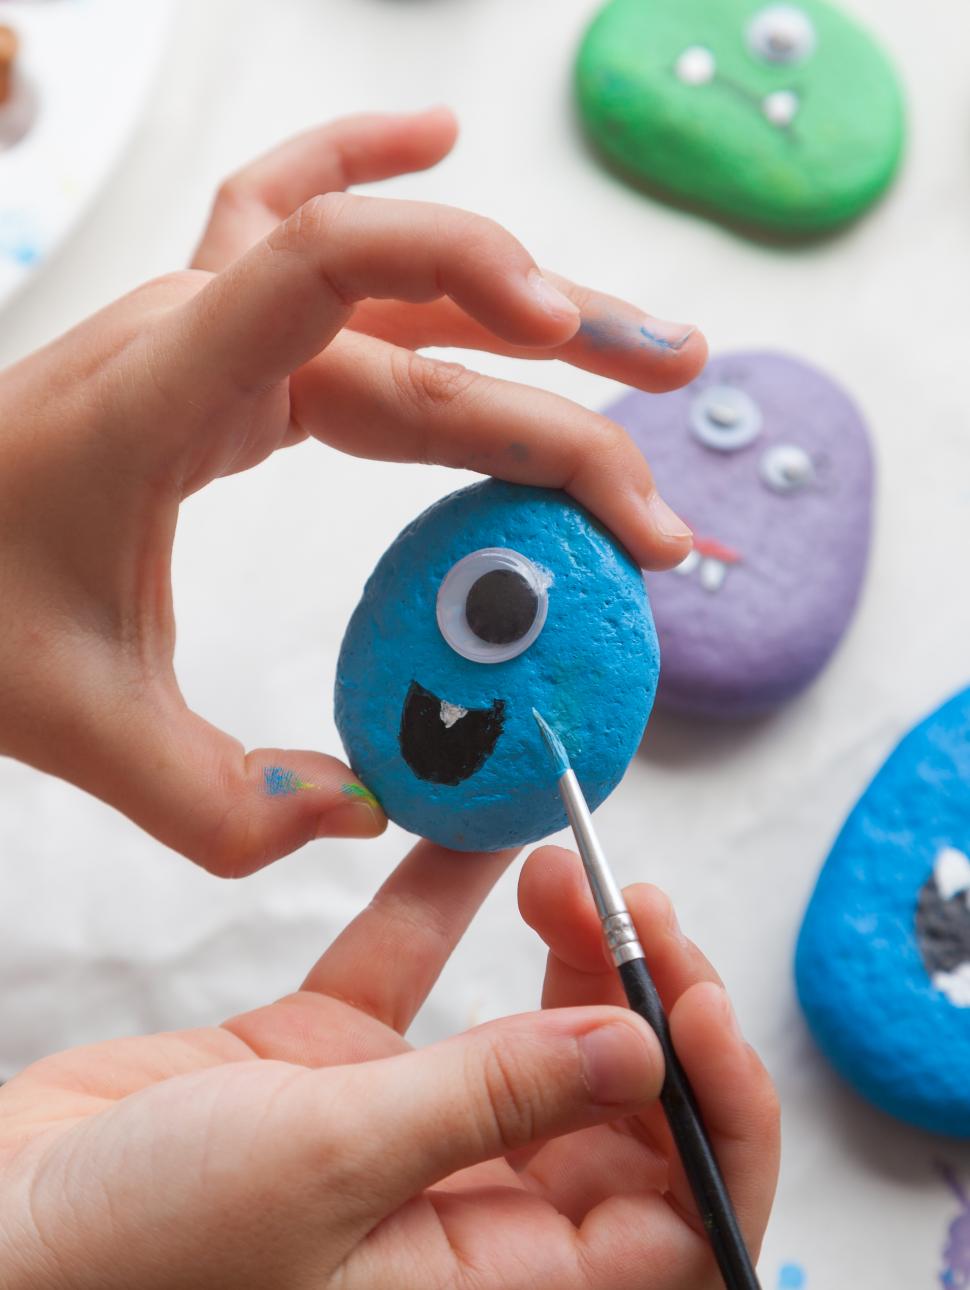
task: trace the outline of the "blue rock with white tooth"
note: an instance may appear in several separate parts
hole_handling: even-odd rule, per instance
[[[338,664],[335,697],[336,722],[353,770],[377,795],[389,817],[406,829],[457,851],[493,851],[538,840],[567,825],[554,773],[531,711],[536,707],[561,737],[593,810],[615,788],[641,741],[660,672],[657,640],[640,570],[619,543],[576,502],[564,493],[489,480],[445,497],[410,524],[379,561],[348,626]]]
[[[902,740],[853,809],[826,862],[806,914],[796,950],[796,981],[801,1004],[816,1041],[842,1075],[865,1097],[894,1116],[925,1129],[955,1137],[970,1138],[970,688],[943,705]]]

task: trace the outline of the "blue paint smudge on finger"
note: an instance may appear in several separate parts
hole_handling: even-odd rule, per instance
[[[299,778],[296,772],[279,766],[264,767],[263,776],[263,785],[265,793],[272,797],[291,796],[303,790],[314,788],[314,785]]]
[[[603,349],[618,347],[630,349],[637,348],[644,349],[648,347],[659,351],[675,353],[680,351],[695,332],[697,327],[665,323],[660,320],[649,320],[652,325],[616,318],[592,318],[584,317],[578,333],[592,348]]]
[[[691,326],[674,339],[668,339],[657,334],[646,327],[641,325],[640,334],[647,339],[650,344],[660,349],[675,352],[680,351],[697,329]]]

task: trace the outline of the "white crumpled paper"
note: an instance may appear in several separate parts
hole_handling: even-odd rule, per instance
[[[715,348],[776,345],[818,362],[848,385],[872,421],[880,469],[875,555],[859,616],[833,664],[813,690],[774,719],[737,729],[688,726],[657,718],[627,779],[598,816],[604,843],[622,880],[655,880],[673,895],[684,927],[724,973],[745,1030],[776,1076],[785,1109],[783,1179],[761,1266],[764,1285],[830,1290],[933,1287],[944,1270],[944,1245],[960,1206],[936,1168],[941,1159],[970,1181],[970,1152],[892,1123],[846,1091],[816,1053],[798,1014],[789,969],[795,934],[816,872],[846,811],[906,726],[970,678],[970,601],[966,594],[966,553],[970,545],[970,405],[965,380],[970,239],[970,92],[965,65],[970,13],[943,1],[857,0],[849,7],[878,29],[903,68],[914,115],[908,165],[890,200],[839,239],[804,250],[767,249],[648,201],[598,168],[578,138],[569,112],[569,60],[595,0],[415,0],[407,5],[384,0],[218,0],[185,9],[153,106],[125,164],[73,241],[0,321],[0,360],[14,358],[140,280],[184,262],[219,177],[263,146],[314,121],[365,107],[402,109],[441,99],[457,107],[465,131],[454,156],[436,172],[387,184],[387,192],[475,208],[508,224],[545,263],[666,314],[702,323]],[[7,1075],[49,1050],[100,1038],[217,1020],[294,988],[324,946],[367,899],[409,843],[394,829],[376,843],[322,842],[236,885],[213,879],[149,839],[109,808],[31,770],[0,761],[0,1071]],[[463,478],[438,469],[357,462],[312,443],[286,452],[254,474],[221,482],[186,504],[177,543],[178,670],[190,703],[251,745],[337,747],[329,696],[341,633],[371,566],[402,525]],[[513,871],[490,898],[413,1029],[418,1042],[537,1003],[544,955],[516,914]],[[585,372],[463,355],[484,371],[544,385],[594,407],[607,403],[616,387]]]

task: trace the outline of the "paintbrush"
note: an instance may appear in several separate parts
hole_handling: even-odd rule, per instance
[[[668,1022],[631,917],[595,832],[589,808],[563,744],[538,711],[532,711],[558,773],[558,786],[581,857],[612,959],[617,968],[630,1008],[647,1021],[660,1042],[665,1062],[665,1077],[660,1099],[721,1275],[727,1290],[760,1290],[758,1279],[742,1236],[733,1206],[688,1079],[673,1047]]]

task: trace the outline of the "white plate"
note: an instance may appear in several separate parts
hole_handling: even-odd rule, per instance
[[[0,0],[0,22],[15,29],[21,41],[14,98],[0,109],[0,308],[69,232],[108,176],[137,124],[140,109],[154,81],[173,8],[173,0]],[[21,140],[9,147],[6,142],[21,130],[26,117],[33,117]]]

